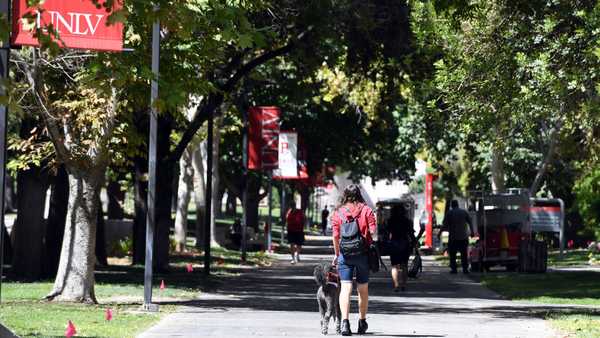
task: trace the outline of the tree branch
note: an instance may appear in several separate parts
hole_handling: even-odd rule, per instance
[[[223,86],[219,86],[219,92],[211,93],[206,101],[198,107],[195,115],[184,132],[181,139],[175,148],[167,158],[168,161],[178,161],[198,130],[202,125],[214,112],[223,102],[226,94],[232,92],[239,80],[248,74],[257,67],[277,57],[288,53],[295,48],[298,42],[306,38],[313,28],[311,25],[308,29],[301,33],[294,39],[284,46],[277,49],[268,51],[253,59],[246,63],[229,78]],[[230,63],[230,65],[238,61],[235,56]]]
[[[530,188],[530,192],[531,196],[535,196],[539,189],[543,181],[549,166],[553,159],[558,141],[559,134],[562,127],[563,121],[561,117],[557,122],[555,127],[551,131],[549,137],[549,145],[546,153],[543,160],[540,165],[537,172],[533,182]],[[561,107],[560,111],[559,116],[562,116],[565,110]]]
[[[60,128],[56,122],[56,117],[52,116],[46,104],[47,103],[47,99],[42,91],[41,86],[38,80],[40,76],[37,63],[38,58],[36,58],[34,53],[33,64],[31,64],[25,60],[17,53],[15,55],[22,63],[24,72],[35,100],[38,104],[41,111],[41,115],[44,122],[50,135],[50,138],[55,148],[58,158],[62,160],[65,164],[71,159],[70,152],[67,146],[64,142],[64,137],[61,137]]]

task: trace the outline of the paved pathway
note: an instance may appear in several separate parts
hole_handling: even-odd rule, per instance
[[[138,336],[142,338],[169,337],[320,337],[318,308],[316,302],[316,285],[312,277],[312,270],[315,263],[331,259],[331,252],[323,238],[313,238],[308,244],[300,264],[290,266],[288,256],[280,255],[273,266],[230,278],[215,290],[201,295],[197,300],[182,307],[179,312],[167,316],[157,325]],[[495,294],[460,274],[449,275],[446,268],[438,266],[431,260],[425,259],[424,272],[418,280],[411,280],[406,292],[399,294],[391,292],[390,279],[384,271],[371,276],[368,322],[370,327],[368,336],[377,337],[543,337],[555,337],[554,332],[548,328],[543,320],[531,316],[532,305],[503,300]],[[352,297],[351,326],[355,331],[357,320],[356,297]],[[332,324],[329,332],[334,332]]]

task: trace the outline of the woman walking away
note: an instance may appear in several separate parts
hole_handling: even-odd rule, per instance
[[[353,286],[352,281],[354,273],[356,276],[357,287],[359,298],[359,317],[357,333],[362,334],[366,333],[368,326],[366,320],[368,305],[368,291],[369,273],[368,248],[372,241],[372,234],[376,232],[376,219],[373,210],[365,204],[358,185],[352,184],[344,190],[339,206],[334,212],[332,218],[333,242],[335,253],[333,264],[337,265],[341,283],[341,288],[339,300],[342,317],[341,334],[348,337],[352,334],[349,321],[350,300]]]
[[[404,205],[400,204],[392,207],[390,217],[388,220],[388,227],[390,231],[390,244],[391,249],[390,258],[392,266],[391,274],[392,276],[394,291],[400,290],[405,291],[407,279],[408,260],[413,247],[416,242],[412,221],[407,217]],[[401,271],[399,279],[399,270]]]

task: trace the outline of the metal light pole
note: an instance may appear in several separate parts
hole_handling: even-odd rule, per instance
[[[151,85],[151,99],[150,122],[149,147],[149,169],[148,173],[149,177],[147,204],[146,252],[144,276],[144,301],[143,310],[154,312],[158,311],[158,304],[152,304],[153,249],[154,235],[155,225],[156,179],[157,143],[157,116],[158,112],[155,105],[158,95],[159,60],[160,52],[160,23],[157,19],[153,24],[152,43],[152,63],[153,79]]]
[[[267,247],[267,251],[270,252],[272,251],[272,209],[273,205],[272,201],[273,185],[273,178],[272,171],[269,178],[268,189],[268,218]]]
[[[211,113],[208,119],[207,144],[207,164],[206,173],[207,171],[205,198],[206,204],[204,236],[204,275],[210,275],[211,246],[210,248],[211,240],[211,226],[212,208],[213,204],[212,199],[212,187],[213,165],[213,140],[214,118],[213,112]]]
[[[0,105],[0,303],[1,301],[1,291],[3,270],[4,258],[4,230],[5,226],[4,221],[5,211],[4,207],[5,201],[5,179],[6,157],[6,138],[7,116],[8,110],[6,105]],[[9,70],[10,40],[1,41],[0,52],[0,76],[3,81],[7,81],[9,76]],[[8,28],[10,25],[10,1],[3,1],[0,5],[0,14],[3,14],[7,19]],[[8,94],[6,89],[4,86],[0,86],[0,97]]]
[[[284,233],[286,226],[286,211],[287,213],[286,207],[287,203],[286,202],[286,192],[284,182],[282,179],[281,186],[281,199],[280,206],[281,222],[280,243],[280,247],[283,246],[284,242]]]

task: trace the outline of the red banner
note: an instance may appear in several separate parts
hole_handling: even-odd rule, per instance
[[[248,155],[248,168],[251,170],[271,170],[277,168],[278,164],[278,139],[280,130],[279,123],[281,112],[278,107],[250,107],[249,112]]]
[[[426,174],[425,179],[425,206],[427,214],[426,234],[425,241],[425,245],[431,248],[433,243],[432,241],[433,219],[433,183],[435,176],[432,174]]]
[[[34,36],[35,29],[51,26],[58,32],[59,38],[58,44],[63,48],[69,48],[109,51],[121,51],[123,43],[123,23],[108,25],[107,20],[110,15],[104,7],[97,8],[91,0],[46,0],[40,6],[28,7],[25,0],[15,0],[13,4],[13,28],[12,45],[22,45],[39,46],[39,41]],[[35,18],[35,22],[30,22],[22,17],[30,12]],[[113,10],[120,10],[122,6],[122,1],[116,1]],[[100,0],[101,5],[105,2]]]

